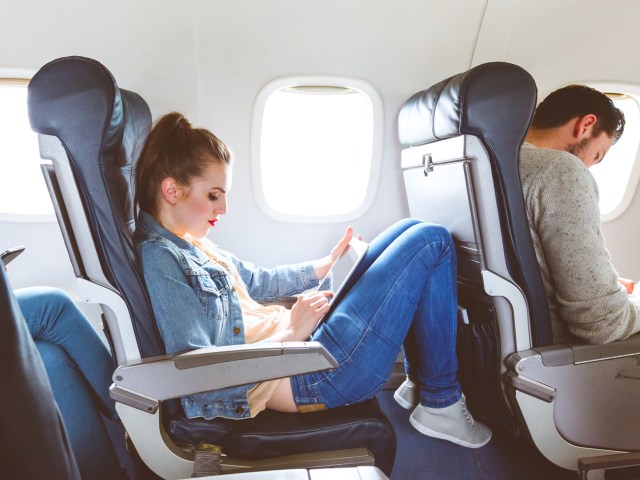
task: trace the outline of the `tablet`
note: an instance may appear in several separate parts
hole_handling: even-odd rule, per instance
[[[356,238],[352,238],[350,242],[343,249],[338,256],[336,260],[334,260],[329,269],[317,286],[311,289],[307,290],[307,292],[314,292],[319,291],[320,287],[328,280],[334,270],[334,268],[339,262],[341,266],[346,266],[348,272],[338,287],[333,289],[334,293],[334,298],[336,298],[350,278],[368,250],[368,243],[365,242]],[[346,254],[343,253],[347,250]]]
[[[369,244],[356,238],[353,238],[349,243],[349,248],[346,253],[342,258],[340,263],[346,262],[349,264],[348,268],[348,272],[338,287],[339,288],[334,288],[335,295],[331,301],[335,300],[340,294],[354,273],[358,265],[360,264],[368,250]]]
[[[344,288],[349,282],[359,264],[361,263],[369,247],[369,244],[354,237],[351,240],[348,245],[349,247],[345,254],[340,257],[332,264],[330,269],[317,287],[311,290],[314,291],[318,291],[320,287],[328,277],[330,273],[339,262],[341,265],[348,264],[348,272],[337,288],[334,288],[334,295],[329,301],[330,304],[334,303],[340,296]],[[327,313],[317,322],[316,329],[327,315]],[[331,309],[327,312],[330,313]]]
[[[349,243],[347,243],[340,252],[336,259],[332,262],[327,272],[323,278],[319,282],[317,286],[306,291],[309,292],[315,292],[319,291],[321,286],[328,280],[332,273],[335,266],[342,257],[342,256],[349,245]]]

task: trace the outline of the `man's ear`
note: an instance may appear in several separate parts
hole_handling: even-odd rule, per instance
[[[168,177],[163,180],[161,184],[162,196],[169,204],[174,205],[176,204],[179,198],[180,192],[180,186],[176,180],[170,177]]]
[[[592,135],[593,128],[598,118],[593,114],[588,114],[582,117],[577,117],[574,127],[574,136],[580,140],[584,138],[590,138]]]

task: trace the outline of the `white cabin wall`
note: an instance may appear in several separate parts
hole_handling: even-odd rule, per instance
[[[640,43],[640,30],[637,25],[640,18],[640,2],[633,0],[619,0],[608,2],[593,0],[523,0],[515,2],[508,0],[489,0],[473,60],[473,66],[486,62],[499,60],[518,64],[531,73],[538,86],[538,101],[542,100],[548,93],[569,83],[586,82],[614,82],[640,84],[640,64],[637,60],[636,48]],[[640,197],[637,191],[629,208],[619,217],[603,225],[603,232],[614,264],[622,276],[636,279],[640,278],[640,251],[636,246],[640,231]]]
[[[250,174],[250,158],[251,124],[254,101],[262,87],[274,78],[297,74],[326,74],[360,78],[372,84],[381,94],[384,105],[384,130],[381,178],[374,204],[363,216],[350,222],[366,238],[370,239],[391,223],[409,214],[399,164],[400,146],[397,139],[397,114],[402,103],[414,93],[434,83],[468,68],[485,5],[485,0],[430,1],[400,0],[392,2],[384,0],[328,0],[321,2],[306,0],[200,0],[191,4],[197,33],[197,49],[199,72],[200,121],[230,145],[235,155],[234,183],[230,198],[229,215],[221,220],[210,234],[211,238],[239,256],[264,266],[325,256],[348,224],[311,225],[279,222],[266,216],[253,198]]]

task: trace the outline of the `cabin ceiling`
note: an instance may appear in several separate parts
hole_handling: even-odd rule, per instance
[[[595,0],[528,0],[515,2],[511,0],[489,0],[480,31],[472,65],[477,65],[488,61],[499,60],[515,63],[528,70],[537,81],[540,99],[560,86],[576,82],[637,81],[640,77],[640,64],[636,59],[635,51],[640,43],[640,31],[638,27],[640,3],[636,0],[616,0],[605,3]]]
[[[486,0],[431,1],[399,0],[392,2],[384,0],[328,0],[321,2],[306,0],[143,0],[139,1],[115,0],[106,8],[95,0],[68,0],[56,4],[42,0],[27,0],[20,2],[3,0],[0,36],[4,45],[21,45],[16,49],[3,49],[0,53],[0,65],[37,68],[53,58],[75,54],[96,58],[110,69],[121,84],[139,91],[153,83],[151,106],[155,114],[179,106],[192,112],[198,108],[208,112],[199,95],[208,93],[229,98],[218,89],[251,87],[250,93],[275,77],[295,73],[331,73],[365,78],[381,90],[402,95],[469,67]],[[393,81],[412,77],[412,84]],[[291,72],[292,64],[300,71]]]
[[[0,52],[0,66],[36,68],[55,57],[76,54],[97,58],[112,70],[122,85],[142,91],[152,83],[150,103],[155,114],[175,107],[215,118],[212,99],[225,101],[228,89],[245,88],[250,97],[269,80],[282,75],[296,73],[330,73],[360,77],[372,82],[387,99],[398,100],[425,86],[476,64],[496,60],[512,61],[529,70],[539,82],[541,94],[561,84],[580,79],[605,80],[609,77],[638,77],[640,66],[629,61],[622,45],[638,45],[637,0],[616,0],[606,9],[599,0],[456,0],[452,1],[432,0],[323,0],[182,0],[113,0],[108,7],[94,0],[66,0],[62,2],[0,0],[0,39],[5,47]],[[603,26],[614,26],[615,35],[605,34]],[[597,62],[599,74],[591,66]]]

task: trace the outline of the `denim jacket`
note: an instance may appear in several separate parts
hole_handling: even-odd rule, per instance
[[[210,260],[208,256],[188,242],[165,229],[149,214],[140,211],[134,236],[138,258],[140,262],[158,326],[168,354],[210,346],[237,345],[245,343],[242,313],[232,277]],[[246,286],[251,297],[257,301],[269,301],[299,293],[319,284],[310,262],[265,269],[240,260],[216,246],[221,256],[234,264]],[[181,403],[188,418],[202,417],[209,419],[219,416],[237,419],[249,417],[248,390],[255,385],[250,384],[181,397]]]

